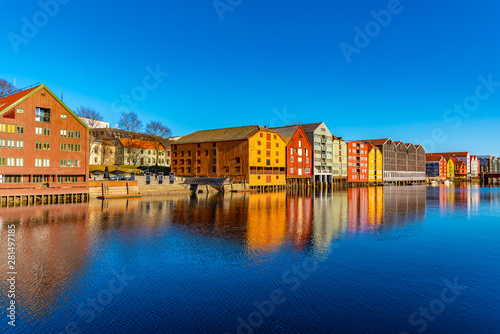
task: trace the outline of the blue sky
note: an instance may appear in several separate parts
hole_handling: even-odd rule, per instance
[[[145,121],[161,120],[171,128],[174,135],[183,135],[201,129],[257,124],[279,126],[295,120],[303,123],[324,121],[334,134],[349,139],[391,137],[396,140],[424,143],[429,151],[467,150],[475,154],[500,155],[498,136],[500,121],[500,19],[500,2],[492,0],[443,4],[427,0],[383,1],[309,1],[305,2],[248,0],[192,1],[95,1],[59,0],[65,4],[42,0],[46,7],[36,1],[8,2],[3,5],[4,15],[0,40],[0,77],[15,82],[18,88],[42,81],[59,96],[63,90],[65,104],[74,109],[81,105],[95,106],[114,127],[122,110],[133,110]],[[147,77],[148,69],[162,72],[158,83]],[[121,101],[122,95],[135,95],[128,107]],[[347,58],[340,45],[356,48]],[[452,106],[465,103],[468,108],[460,112]],[[376,23],[373,12],[379,13],[380,23]]]

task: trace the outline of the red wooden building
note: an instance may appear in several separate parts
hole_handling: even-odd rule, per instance
[[[80,183],[86,181],[89,174],[88,162],[89,158],[89,131],[87,126],[60,100],[44,84],[23,90],[0,99],[0,189],[22,188],[28,184],[38,184],[47,186],[51,183]]]
[[[363,142],[359,141],[353,141],[348,143],[348,182],[368,182],[368,154],[370,149],[369,145]]]
[[[443,181],[447,179],[447,159],[442,156],[432,155],[428,154],[426,157],[426,173],[427,177],[434,178],[439,178],[439,180]]]
[[[301,125],[295,125],[293,126],[289,126],[273,128],[271,129],[279,134],[285,142],[286,146],[286,175],[287,183],[296,184],[308,184],[312,178],[313,154],[312,146],[309,141]]]

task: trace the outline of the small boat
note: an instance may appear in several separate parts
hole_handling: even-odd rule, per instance
[[[443,181],[443,184],[448,186],[449,185],[451,184],[450,180],[446,179],[448,180]]]

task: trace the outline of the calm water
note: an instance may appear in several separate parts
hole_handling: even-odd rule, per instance
[[[2,327],[4,332],[27,333],[419,333],[500,333],[500,187],[481,188],[474,186],[428,187],[417,186],[351,189],[312,197],[287,196],[281,193],[267,194],[239,194],[190,198],[184,195],[82,204],[0,209],[2,305]],[[7,227],[16,224],[17,260],[17,316],[15,329],[7,325]]]

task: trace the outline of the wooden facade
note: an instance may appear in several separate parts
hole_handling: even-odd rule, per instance
[[[287,183],[301,183],[308,184],[312,176],[312,170],[313,152],[312,147],[301,125],[297,125],[295,126],[291,126],[275,128],[270,129],[279,134],[286,144],[285,156],[286,160],[286,173]]]
[[[379,148],[371,144],[367,144],[369,149],[368,158],[368,182],[373,183],[379,183],[383,182],[383,159],[382,154]]]
[[[356,141],[348,142],[348,182],[368,182],[368,156],[369,150],[371,145],[361,142]]]
[[[252,186],[280,186],[286,184],[285,165],[286,167],[285,154],[286,145],[284,141],[275,131],[259,126],[242,127],[222,129],[199,131],[183,137],[171,145],[172,151],[172,170],[177,176],[190,177],[230,177],[236,182],[244,182]]]
[[[431,153],[428,155],[435,156],[443,156],[447,158],[454,158],[465,163],[465,167],[466,169],[465,176],[463,172],[459,173],[461,177],[466,176],[466,177],[470,177],[472,176],[471,159],[469,152],[442,152],[438,153]],[[454,176],[458,176],[456,172]]]
[[[17,184],[36,183],[42,183],[46,185],[53,183],[73,183],[87,181],[89,170],[88,166],[89,158],[89,129],[75,114],[43,84],[0,99],[0,183],[12,184],[13,189]]]

